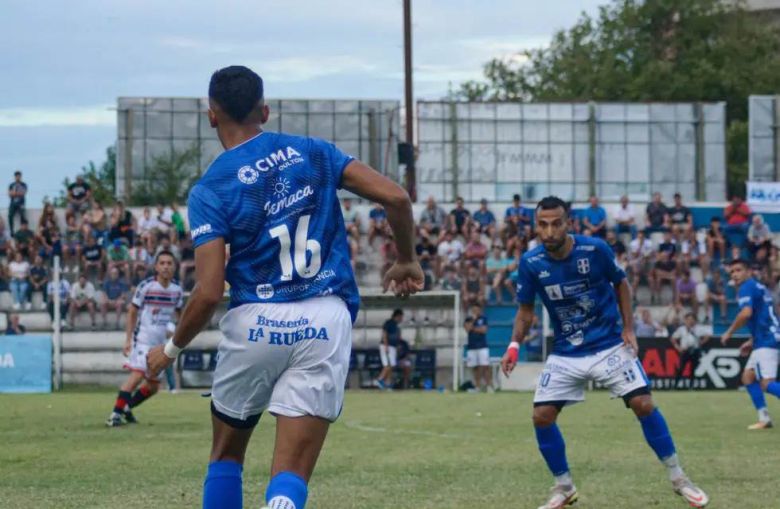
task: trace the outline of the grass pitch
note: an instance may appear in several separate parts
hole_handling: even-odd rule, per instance
[[[385,393],[349,391],[341,420],[334,424],[311,483],[308,509],[491,508],[535,508],[544,501],[552,481],[536,448],[530,419],[532,395],[512,393],[494,394]],[[112,407],[115,391],[69,391],[50,395],[0,395],[0,509],[199,508],[204,473],[210,445],[209,401],[194,393],[158,395],[137,410],[140,425],[107,430],[103,422]],[[780,508],[777,474],[780,469],[780,429],[749,433],[745,427],[756,419],[746,393],[703,393],[655,393],[672,430],[685,469],[711,495],[711,508]],[[671,490],[664,471],[644,441],[638,423],[620,401],[610,401],[606,393],[589,393],[587,402],[564,410],[560,420],[574,477],[580,492],[579,508],[618,509],[687,507]],[[244,499],[246,508],[259,508],[268,477],[275,420],[264,415],[249,448],[244,477]],[[780,405],[771,400],[769,409],[780,418]]]

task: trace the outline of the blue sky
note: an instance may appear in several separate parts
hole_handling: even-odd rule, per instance
[[[10,183],[13,170],[21,169],[30,187],[28,204],[35,207],[46,196],[58,195],[63,178],[74,175],[88,160],[102,161],[106,147],[116,140],[114,104],[117,96],[204,96],[210,74],[219,67],[236,63],[250,66],[264,77],[268,98],[403,98],[402,0],[220,0],[81,0],[69,2],[50,0],[3,0],[0,22],[0,185],[4,174]],[[556,29],[570,27],[583,11],[593,13],[607,0],[559,0],[544,2],[532,0],[413,0],[415,97],[433,99],[446,95],[448,84],[481,77],[482,64],[495,56],[510,56],[522,49],[544,45]],[[7,206],[7,196],[3,195],[0,206]]]

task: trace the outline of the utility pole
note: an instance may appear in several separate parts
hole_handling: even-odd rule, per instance
[[[416,202],[416,179],[414,149],[414,137],[413,112],[414,108],[413,97],[412,36],[411,13],[411,0],[403,0],[404,34],[404,49],[405,103],[406,142],[412,149],[412,155],[407,162],[405,176],[407,190],[413,202]]]

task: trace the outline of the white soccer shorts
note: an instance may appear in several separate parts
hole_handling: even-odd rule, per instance
[[[234,419],[245,420],[266,410],[275,415],[294,417],[308,415],[335,421],[341,412],[349,366],[352,338],[352,323],[350,314],[344,301],[334,295],[286,303],[252,303],[233,308],[220,321],[222,336],[213,380],[212,401],[217,411]]]
[[[490,357],[488,348],[481,348],[479,349],[468,349],[466,359],[466,368],[473,368],[479,366],[490,366]]]
[[[586,385],[589,380],[602,383],[611,393],[613,397],[620,397],[650,385],[640,362],[629,348],[622,344],[604,350],[595,354],[582,357],[567,357],[555,355],[549,356],[538,381],[533,403],[554,402],[574,403],[584,401]]]
[[[755,371],[756,375],[759,380],[766,379],[773,379],[777,378],[778,364],[780,360],[780,350],[768,347],[753,349],[748,359],[745,369],[751,369]]]
[[[397,366],[397,348],[394,346],[387,346],[387,349],[383,344],[379,347],[381,363],[383,367],[393,367],[393,368]]]
[[[154,346],[148,344],[135,342],[129,357],[128,358],[123,367],[128,370],[143,373],[146,378],[151,381],[158,381],[158,378],[149,376],[147,373],[147,362],[146,357],[148,353]]]

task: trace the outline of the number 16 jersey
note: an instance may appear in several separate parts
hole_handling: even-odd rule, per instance
[[[353,159],[328,142],[318,139],[268,132],[263,132],[218,156],[191,190],[188,201],[188,213],[193,243],[196,248],[217,238],[223,238],[230,247],[230,256],[226,270],[226,279],[230,285],[230,307],[259,302],[292,302],[319,296],[335,295],[344,300],[354,321],[359,306],[359,295],[352,270],[344,223],[336,193],[341,184],[342,172]]]

